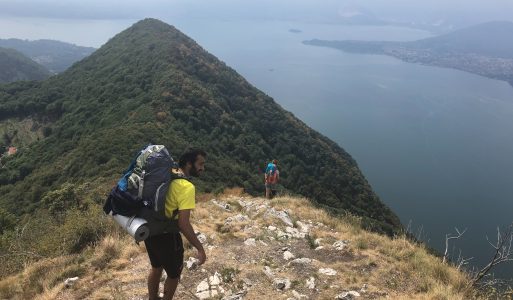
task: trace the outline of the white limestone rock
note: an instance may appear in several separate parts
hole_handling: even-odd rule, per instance
[[[68,288],[74,285],[79,279],[79,277],[74,277],[70,278],[67,278],[64,283],[66,285],[64,286]]]
[[[279,219],[283,222],[288,226],[293,226],[292,220],[290,219],[289,214],[285,211],[277,211],[273,208],[272,208],[268,210],[267,213],[274,216]]]
[[[210,287],[207,279],[206,279],[202,281],[198,284],[198,285],[196,289],[197,294],[199,292],[201,292],[206,291],[210,289]]]
[[[294,297],[294,299],[299,300],[304,299],[308,299],[308,296],[301,294],[294,290],[292,290],[292,293]]]
[[[245,209],[246,209],[252,205],[253,203],[249,201],[245,201],[241,199],[238,200],[239,205]]]
[[[220,274],[217,272],[216,271],[214,275],[209,277],[209,279],[210,285],[214,285],[215,286],[220,285],[222,281],[221,278]]]
[[[307,288],[312,290],[315,289],[316,285],[315,284],[315,279],[314,277],[310,277],[310,278],[306,280],[306,286]]]
[[[211,202],[218,207],[226,211],[231,211],[231,207],[230,204],[225,203],[220,201],[215,200],[217,199],[212,199]]]
[[[189,270],[195,269],[199,264],[199,260],[193,257],[189,257],[189,258],[186,262],[186,268]]]
[[[305,238],[307,234],[299,232],[299,230],[295,228],[288,226],[285,229],[286,233],[287,233],[291,236],[295,238]]]
[[[264,204],[265,205],[261,205],[256,208],[256,211],[259,212],[263,210],[265,210],[269,208],[269,206]]]
[[[291,236],[288,234],[278,229],[276,234],[277,238],[277,239],[281,240],[285,240],[290,238]]]
[[[304,223],[300,221],[297,221],[296,224],[300,232],[305,234],[308,235],[312,226]]]
[[[242,222],[249,221],[250,219],[247,215],[237,214],[237,215],[229,217],[225,220],[225,224],[229,224],[233,222]]]
[[[342,241],[338,241],[333,244],[333,247],[337,250],[344,250],[347,246],[349,243],[349,241],[345,240],[340,240]]]
[[[298,258],[291,261],[290,264],[295,265],[308,265],[312,263],[312,259],[308,258]]]
[[[350,291],[348,292],[344,292],[336,296],[335,299],[340,300],[352,300],[358,298],[356,297],[360,297],[360,295],[358,292],[354,291]]]
[[[288,250],[283,253],[283,258],[288,261],[289,260],[290,260],[295,258],[295,255],[289,251]]]
[[[335,276],[337,273],[337,271],[333,269],[329,268],[322,268],[317,271],[321,274],[323,274],[329,276]]]
[[[199,299],[204,300],[202,299],[207,299],[218,296],[218,295],[222,295],[225,293],[224,289],[220,286],[221,282],[222,282],[220,274],[216,271],[215,274],[200,282],[196,289],[196,295]]]
[[[247,294],[247,291],[245,290],[243,290],[238,292],[233,295],[226,296],[221,299],[223,300],[243,300],[245,295]]]
[[[209,299],[217,296],[218,294],[217,290],[205,290],[207,291],[196,292],[196,297],[201,300]]]
[[[197,237],[200,242],[204,245],[208,244],[207,236],[205,234],[198,232],[196,232]]]
[[[266,276],[270,279],[274,279],[274,275],[272,271],[269,266],[264,266],[264,267],[263,271]]]
[[[256,240],[253,238],[248,238],[248,239],[244,241],[244,243],[246,246],[255,247],[256,245]]]
[[[287,290],[290,288],[291,284],[290,280],[286,278],[277,278],[275,279],[274,280],[274,287],[278,290]]]

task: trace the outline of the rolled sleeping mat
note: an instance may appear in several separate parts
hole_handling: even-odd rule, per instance
[[[144,241],[150,234],[150,232],[147,221],[145,219],[134,217],[136,216],[128,217],[118,214],[113,216],[114,220],[130,234],[137,242]]]

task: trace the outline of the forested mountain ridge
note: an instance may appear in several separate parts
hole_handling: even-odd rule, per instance
[[[349,212],[361,216],[364,227],[391,234],[401,229],[399,219],[374,193],[351,156],[333,142],[310,128],[250,84],[241,76],[173,27],[154,19],[146,19],[123,31],[94,53],[65,72],[38,83],[14,83],[0,87],[0,122],[14,118],[31,118],[44,126],[42,138],[19,150],[17,154],[4,158],[0,170],[0,209],[0,223],[3,214],[3,230],[8,232],[16,227],[15,219],[42,209],[60,217],[45,216],[47,222],[61,222],[68,209],[78,206],[86,191],[98,189],[98,181],[104,194],[121,174],[134,154],[146,143],[153,142],[166,145],[176,157],[190,145],[204,148],[208,153],[207,170],[204,177],[196,181],[199,191],[215,193],[227,187],[239,186],[254,195],[263,193],[263,169],[268,158],[278,158],[281,172],[281,188],[286,192],[304,195],[320,205],[339,213]],[[81,234],[77,245],[70,246],[73,251],[83,246],[84,240],[97,233]],[[92,200],[101,203],[103,196],[96,194]],[[83,214],[83,206],[76,214]]]
[[[50,72],[43,67],[21,53],[13,49],[1,48],[0,46],[0,83],[5,83],[22,80],[40,80],[48,78],[50,76]]]
[[[74,63],[93,53],[97,49],[90,47],[84,47],[59,41],[44,39],[31,41],[11,38],[12,39],[0,39],[0,47],[11,48],[17,50],[43,66],[53,73],[59,73],[64,71]]]

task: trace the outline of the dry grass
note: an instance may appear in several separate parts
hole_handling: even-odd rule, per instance
[[[0,299],[12,299],[16,297],[14,296],[21,294],[22,292],[22,287],[19,283],[21,276],[13,276],[3,279],[0,283]]]
[[[336,240],[351,240],[348,251],[367,258],[363,261],[354,260],[350,263],[341,262],[333,263],[330,267],[340,271],[345,279],[345,284],[367,284],[380,287],[395,298],[402,299],[467,299],[477,297],[475,293],[468,288],[469,278],[464,274],[452,267],[442,263],[440,259],[429,254],[423,246],[414,243],[403,237],[394,239],[365,231],[361,228],[359,218],[348,215],[341,220],[331,216],[325,211],[313,208],[308,200],[288,197],[281,197],[271,201],[276,209],[292,210],[296,220],[310,220],[325,224],[329,230],[316,229],[311,231],[311,235],[323,239],[324,243],[329,244]],[[373,266],[371,271],[354,271],[369,269],[368,266]]]
[[[68,256],[51,259],[45,259],[28,266],[21,274],[3,279],[0,283],[0,299],[32,299],[36,295],[46,293],[63,282],[68,277],[80,276],[86,272],[85,268],[81,265],[77,263],[76,256]]]
[[[123,250],[121,240],[119,236],[107,235],[95,248],[95,252],[94,257],[91,262],[91,264],[94,268],[102,270],[102,269],[106,268],[109,263],[114,259],[119,258]]]
[[[467,276],[428,253],[425,248],[402,237],[393,239],[363,230],[358,218],[349,215],[341,219],[331,216],[325,211],[313,207],[308,200],[284,196],[276,198],[270,201],[262,198],[250,198],[244,194],[242,189],[229,189],[214,198],[231,205],[231,211],[227,211],[215,205],[205,197],[202,202],[198,202],[192,216],[194,228],[207,236],[207,263],[199,270],[192,271],[184,270],[182,285],[178,289],[177,299],[189,299],[200,281],[217,271],[227,278],[224,284],[226,289],[238,292],[244,285],[243,279],[253,282],[244,299],[267,299],[292,297],[290,291],[277,291],[272,287],[273,282],[263,274],[264,265],[271,267],[278,277],[290,278],[293,290],[317,299],[332,299],[344,290],[359,290],[364,285],[368,286],[363,298],[382,298],[386,295],[392,299],[477,299],[476,293],[468,288]],[[133,296],[144,297],[146,293],[146,278],[149,265],[143,245],[137,245],[125,234],[120,235],[115,232],[97,244],[83,262],[68,257],[42,261],[27,268],[23,274],[0,281],[0,299],[26,299],[29,294],[20,291],[30,291],[31,295],[39,294],[40,299],[125,299]],[[276,218],[265,214],[258,206],[268,204],[276,210],[287,210],[292,220],[312,225],[309,238],[301,239],[277,240],[276,233],[266,229],[270,224],[284,231],[285,225]],[[298,257],[308,257],[314,259],[311,265],[286,267],[288,263],[283,257],[282,247],[288,247]],[[63,288],[63,279],[81,273],[81,281],[71,289]],[[306,288],[306,280],[311,276],[316,278],[318,293]],[[318,268],[332,268],[338,272],[337,276],[328,276],[317,273]],[[226,219],[239,214],[248,216],[248,220],[226,224]],[[341,240],[349,240],[348,246],[343,251],[332,248],[333,243]],[[244,246],[243,241],[250,237],[257,239],[257,247]],[[196,250],[186,243],[185,258],[196,255]],[[313,241],[317,238],[322,238],[323,250],[314,250]],[[247,210],[238,201],[253,202],[251,209]],[[51,277],[44,274],[56,274]]]

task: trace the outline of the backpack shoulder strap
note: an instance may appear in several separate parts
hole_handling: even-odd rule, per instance
[[[171,174],[171,178],[170,180],[172,181],[176,179],[184,179],[190,182],[191,182],[191,177],[187,176],[182,173],[174,172],[172,170]]]

